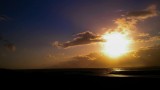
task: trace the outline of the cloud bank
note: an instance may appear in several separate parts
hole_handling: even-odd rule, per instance
[[[52,67],[59,68],[104,68],[121,67],[150,67],[159,66],[160,64],[160,60],[159,62],[160,56],[160,46],[155,46],[153,47],[149,47],[145,49],[143,49],[136,51],[131,52],[126,55],[125,55],[121,57],[117,59],[119,60],[114,60],[110,58],[105,55],[98,53],[91,53],[87,55],[80,55],[70,58],[70,60],[65,62],[62,62]]]
[[[101,57],[101,55],[97,53],[91,53],[87,55],[80,55],[70,58],[70,60],[68,61],[62,62],[58,64],[53,66],[55,68],[103,68],[108,66],[107,63],[104,62],[104,59],[100,59]],[[99,57],[99,61],[98,59]]]
[[[84,32],[80,33],[79,33],[75,35],[74,34],[75,38],[73,38],[73,40],[62,43],[60,43],[57,41],[52,44],[56,47],[68,48],[69,47],[75,46],[88,44],[100,42],[104,42],[105,40],[101,38],[101,36],[95,34],[89,31]]]

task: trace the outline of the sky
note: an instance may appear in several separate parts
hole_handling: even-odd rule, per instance
[[[117,66],[121,67],[128,66],[132,67],[133,66],[137,67],[140,66],[160,66],[160,61],[157,60],[160,59],[160,15],[160,1],[158,0],[1,0],[0,3],[0,68],[14,68],[18,69],[31,68],[87,68],[112,67]],[[130,51],[121,57],[118,58],[118,60],[113,60],[101,51],[105,50],[104,45],[107,41],[103,37],[104,34],[109,35],[115,32],[129,33],[129,36],[126,36],[133,40]],[[120,46],[120,42],[116,44]]]

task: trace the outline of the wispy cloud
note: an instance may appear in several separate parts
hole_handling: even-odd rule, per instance
[[[16,51],[16,46],[8,40],[1,36],[0,37],[0,41],[2,41],[4,46],[8,51],[12,51],[12,52]],[[0,15],[0,22],[6,21],[10,18],[8,16],[4,15]]]
[[[16,46],[15,45],[11,43],[6,43],[8,44],[4,44],[4,47],[8,50],[13,52],[16,51]]]
[[[158,16],[158,12],[157,7],[156,5],[150,5],[150,6],[143,10],[132,11],[128,12],[125,16],[124,14],[124,17],[116,19],[115,22],[118,26],[117,26],[116,30],[124,31],[122,30],[125,29],[132,30],[132,31],[137,29],[136,24],[140,21],[153,17]]]
[[[8,40],[4,39],[1,35],[0,37],[0,41],[2,41],[5,48],[8,50],[13,52],[16,51],[16,46]]]
[[[148,42],[159,41],[160,39],[160,35],[156,34],[158,35],[150,35],[152,34],[145,32],[146,33],[140,32],[139,31],[137,27],[137,25],[138,23],[150,18],[160,15],[158,13],[157,6],[155,5],[151,5],[149,6],[145,9],[144,10],[140,10],[130,11],[124,15],[123,16],[123,17],[116,19],[115,22],[118,26],[117,26],[115,30],[122,32],[127,32],[125,31],[129,32],[129,33],[136,42],[145,42],[143,43]]]
[[[155,5],[150,5],[150,6],[143,10],[139,11],[140,10],[128,12],[126,16],[127,17],[133,19],[143,20],[148,18],[153,17],[158,15],[157,8],[157,6]]]
[[[73,57],[73,59],[78,60],[96,60],[97,58],[97,53],[91,53],[87,55],[80,55]]]
[[[153,42],[160,41],[160,35],[159,34],[155,35],[152,35],[148,33],[140,33],[139,36],[138,36],[135,38],[137,42],[144,42],[142,43],[149,42]]]
[[[101,37],[101,36],[95,34],[89,31],[84,32],[80,33],[79,33],[75,35],[74,34],[75,38],[73,38],[73,40],[62,43],[60,43],[57,41],[53,43],[54,46],[59,47],[66,48],[74,46],[82,45],[94,43],[100,42],[104,42],[104,41]]]
[[[105,63],[104,59],[100,59],[99,57],[101,57],[100,54],[96,53],[91,53],[87,55],[80,55],[70,58],[70,60],[63,62],[60,63],[54,66],[54,67],[61,68],[102,68],[110,66],[106,64],[108,63]]]
[[[1,21],[6,21],[10,18],[4,15],[0,15],[0,21],[3,22]]]

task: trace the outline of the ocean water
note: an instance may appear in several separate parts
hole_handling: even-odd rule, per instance
[[[86,68],[82,69],[58,69],[52,70],[59,74],[71,76],[91,76],[106,77],[125,77],[123,78],[128,77],[138,77],[143,78],[141,77],[146,78],[160,78],[160,68]]]
[[[105,77],[103,78],[115,77],[119,78],[120,77],[126,78],[131,77],[150,78],[160,78],[160,68],[155,67],[153,68],[80,68],[64,69],[33,69],[17,70],[10,70],[2,69],[0,70],[1,76],[2,77],[24,77],[42,77],[62,77],[81,77],[85,76],[90,77],[90,76],[97,77]]]
[[[153,85],[155,88],[155,86],[159,86],[159,83],[156,83],[160,81],[160,68],[82,68],[74,68],[70,69],[38,69],[18,70],[12,70],[0,69],[0,78],[1,82],[5,82],[13,84],[13,83],[18,82],[17,86],[19,84],[29,82],[25,85],[28,85],[28,83],[39,84],[46,84],[48,81],[51,86],[60,85],[66,85],[70,87],[71,86],[78,86],[76,87],[88,86],[90,83],[90,87],[93,87],[98,85],[98,87],[109,87],[113,88],[114,87],[118,87],[116,88],[127,86],[131,87],[135,86],[134,87],[144,86],[144,87]]]
[[[160,68],[96,68],[98,69],[94,68],[89,68],[91,69],[65,69],[59,70],[65,74],[70,75],[76,76],[77,75],[88,76],[92,76],[107,77],[125,77],[123,78],[128,77],[126,78],[130,77],[149,78],[160,78]]]
[[[107,77],[138,77],[143,78],[141,77],[146,78],[160,78],[160,68],[113,68],[110,72],[106,74]],[[105,74],[103,75],[104,77],[105,75]]]

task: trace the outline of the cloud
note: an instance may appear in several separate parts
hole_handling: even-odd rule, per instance
[[[135,41],[138,42],[144,42],[142,43],[149,42],[155,42],[160,41],[160,35],[159,34],[153,35],[152,35],[148,33],[138,33],[137,36],[134,37]]]
[[[148,37],[144,37],[136,40],[139,42],[155,42],[160,41],[160,36],[150,36]]]
[[[159,53],[160,55],[160,45],[155,45],[157,46],[148,47],[147,49],[143,49],[136,52],[136,55],[140,57],[136,58],[142,63],[148,66],[159,66],[160,64],[160,60],[159,62],[160,57]]]
[[[15,45],[11,43],[6,43],[8,44],[4,44],[4,47],[8,50],[13,52],[17,50],[16,49]]]
[[[156,5],[152,5],[148,7],[144,10],[138,11],[132,11],[127,13],[126,17],[133,19],[143,20],[148,18],[153,17],[158,15],[157,8],[157,6]]]
[[[13,52],[16,51],[16,46],[8,40],[7,41],[4,37],[0,36],[0,41],[2,41],[4,45],[4,47],[8,50]],[[4,15],[0,15],[0,22],[6,21],[10,18]]]
[[[12,43],[9,41],[5,39],[1,36],[0,37],[0,41],[2,41],[4,45],[4,46],[7,50],[12,52],[16,51],[16,46]]]
[[[151,37],[144,36],[142,37],[136,36],[137,35],[139,35],[137,31],[137,27],[136,24],[140,21],[147,19],[151,17],[157,16],[158,15],[157,6],[155,5],[151,5],[146,8],[146,9],[138,11],[131,11],[127,13],[124,17],[119,18],[115,20],[115,24],[119,25],[113,30],[111,31],[118,31],[123,33],[124,31],[124,34],[127,30],[129,33],[130,34],[135,34],[135,37],[136,37],[140,38],[136,41],[144,41],[145,39],[149,41],[152,41],[159,38],[158,36],[153,37],[149,36]],[[75,35],[74,34],[75,38],[74,39],[66,42],[60,43],[59,41],[55,41],[53,44],[53,46],[62,48],[66,48],[74,46],[83,45],[94,43],[101,42],[102,42],[106,41],[102,39],[100,35],[97,35],[89,31],[84,32],[80,33],[79,33]]]
[[[96,60],[98,58],[96,56],[98,55],[95,53],[91,53],[87,55],[81,55],[73,57],[73,59],[78,60]]]
[[[147,48],[148,49],[143,49],[139,46],[140,49],[136,51],[132,51],[120,57],[114,62],[112,58],[108,57],[108,56],[101,53],[91,53],[87,55],[78,55],[71,58],[70,59],[69,61],[63,62],[59,64],[56,66],[54,67],[67,68],[97,68],[116,67],[136,67],[141,66],[139,67],[146,66],[156,66],[160,65],[160,60],[159,62],[160,56],[160,46],[147,47],[150,45],[144,43]],[[118,26],[114,29],[108,30],[108,32],[112,32],[117,31],[123,32],[128,31],[131,37],[133,37],[134,40],[140,42],[146,42],[148,43],[160,40],[160,33],[157,33],[157,35],[153,35],[148,33],[141,33],[137,31],[137,23],[138,23],[152,17],[158,16],[158,13],[156,5],[152,5],[143,10],[137,11],[133,11],[129,12],[124,16],[115,20],[115,22]],[[99,42],[103,42],[105,40],[102,40],[100,35],[97,35],[91,32],[87,31],[85,32],[84,32],[74,35],[75,37],[73,40],[62,43],[57,42],[59,41],[54,42],[54,45],[58,47],[62,47],[65,48],[73,46],[88,44]],[[155,44],[156,43],[151,43],[151,45]]]
[[[113,29],[116,31],[123,32],[127,32],[130,37],[136,42],[140,42],[147,43],[152,42],[152,43],[160,40],[160,35],[156,34],[158,35],[152,35],[149,33],[145,33],[141,32],[141,33],[138,31],[137,24],[140,22],[152,17],[158,16],[158,12],[157,7],[156,5],[151,5],[149,6],[145,9],[143,10],[131,11],[127,13],[127,14],[122,17],[115,20],[115,24],[119,25],[115,28],[117,29]]]
[[[68,61],[62,62],[52,67],[57,68],[102,68],[107,67],[107,63],[105,63],[104,59],[98,58],[102,56],[101,55],[97,53],[91,53],[87,55],[80,55],[70,58],[70,60]]]
[[[136,25],[138,21],[134,19],[120,18],[119,18],[115,20],[115,24],[117,24],[118,25],[115,30],[120,31],[124,32],[123,31],[125,32],[126,31],[133,31],[137,30]]]
[[[149,37],[151,35],[148,33],[139,33],[138,36],[141,37]]]
[[[158,16],[158,12],[157,7],[156,5],[150,5],[150,6],[143,10],[137,11],[131,11],[126,14],[125,16],[124,14],[124,17],[119,18],[115,20],[115,23],[119,26],[117,26],[116,30],[121,31],[125,31],[123,30],[127,31],[125,30],[132,31],[137,30],[136,24],[140,21],[153,17]]]
[[[0,15],[0,21],[7,21],[9,18],[8,17],[4,15]]]
[[[104,42],[104,41],[101,37],[101,36],[95,34],[89,31],[87,31],[85,32],[79,33],[75,35],[74,34],[75,38],[73,40],[62,43],[60,43],[57,41],[53,43],[53,46],[59,47],[66,48],[73,46],[83,45],[88,44],[99,42]]]
[[[80,55],[70,58],[70,60],[63,62],[60,63],[52,67],[59,68],[104,68],[121,67],[144,67],[159,66],[160,64],[160,60],[159,62],[160,56],[160,45],[156,45],[158,46],[147,47],[149,48],[142,49],[135,51],[130,52],[123,56],[119,58],[117,59],[119,60],[114,60],[101,53],[91,53],[87,55]],[[114,62],[115,61],[117,62]]]

